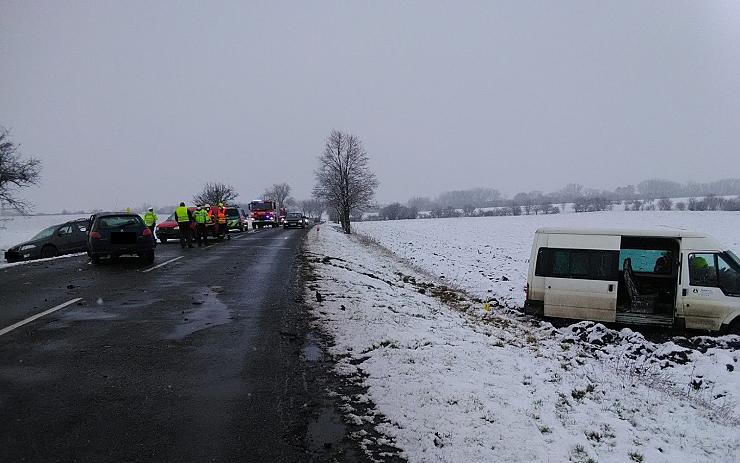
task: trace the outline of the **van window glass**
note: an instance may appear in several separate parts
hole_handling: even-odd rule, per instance
[[[716,262],[716,254],[710,253],[689,254],[689,267],[690,285],[694,286],[717,287],[718,285]]]
[[[631,258],[632,269],[636,272],[643,273],[672,274],[672,251],[664,250],[636,249],[621,249],[619,255],[619,270],[623,271],[624,262],[627,258]]]
[[[549,273],[553,276],[559,276],[568,277],[570,273],[569,269],[570,263],[569,255],[569,251],[563,250],[552,250],[552,269]]]
[[[717,263],[719,286],[725,294],[733,296],[740,296],[740,270],[735,262],[729,256],[721,254],[717,256]]]
[[[535,274],[539,276],[563,278],[615,281],[619,278],[617,264],[618,251],[600,250],[562,249],[548,248],[541,248],[538,252]]]
[[[589,278],[589,255],[592,254],[588,251],[572,251],[570,254],[570,274],[572,278]]]

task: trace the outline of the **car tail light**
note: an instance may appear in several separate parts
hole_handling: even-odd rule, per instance
[[[528,300],[529,292],[529,284],[527,283],[524,288],[525,296],[525,300]]]
[[[147,237],[152,236],[152,233],[150,229],[148,228],[144,228],[144,230],[142,232],[142,236]]]
[[[102,234],[96,231],[91,231],[89,234],[90,238],[95,239],[102,239]]]

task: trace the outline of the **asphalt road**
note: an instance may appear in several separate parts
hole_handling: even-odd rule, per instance
[[[311,329],[303,299],[298,259],[304,230],[264,229],[256,232],[232,234],[233,239],[203,248],[181,249],[177,243],[157,245],[155,265],[146,265],[131,257],[93,267],[83,255],[0,269],[0,330],[64,303],[69,304],[0,336],[0,461],[194,461],[360,461],[365,460],[348,435],[326,390],[331,388],[332,376]]]

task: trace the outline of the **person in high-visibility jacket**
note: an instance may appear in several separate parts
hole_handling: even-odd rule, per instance
[[[219,235],[225,235],[230,241],[230,233],[227,221],[227,213],[226,208],[223,203],[219,203],[219,206],[217,212],[217,216],[219,231]]]
[[[196,225],[196,242],[199,247],[203,245],[207,244],[206,224],[208,220],[208,212],[203,209],[201,205],[198,205],[196,210],[193,214]]]
[[[182,248],[185,248],[187,242],[187,247],[192,248],[191,224],[193,220],[191,211],[186,207],[184,202],[181,202],[179,207],[176,208],[175,217],[179,227],[180,243]]]
[[[152,237],[154,238],[155,246],[156,244],[155,228],[158,217],[151,206],[144,215],[143,218],[146,227],[149,228],[152,233]]]

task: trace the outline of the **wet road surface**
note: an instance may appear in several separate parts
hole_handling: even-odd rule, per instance
[[[0,329],[8,328],[46,310],[68,305],[0,335],[0,451],[3,461],[351,461],[365,461],[360,451],[351,441],[326,391],[333,378],[312,333],[303,301],[298,261],[304,230],[267,229],[232,235],[233,239],[203,248],[181,249],[178,243],[158,245],[154,265],[145,265],[131,257],[97,266],[90,265],[84,255],[0,269]]]

